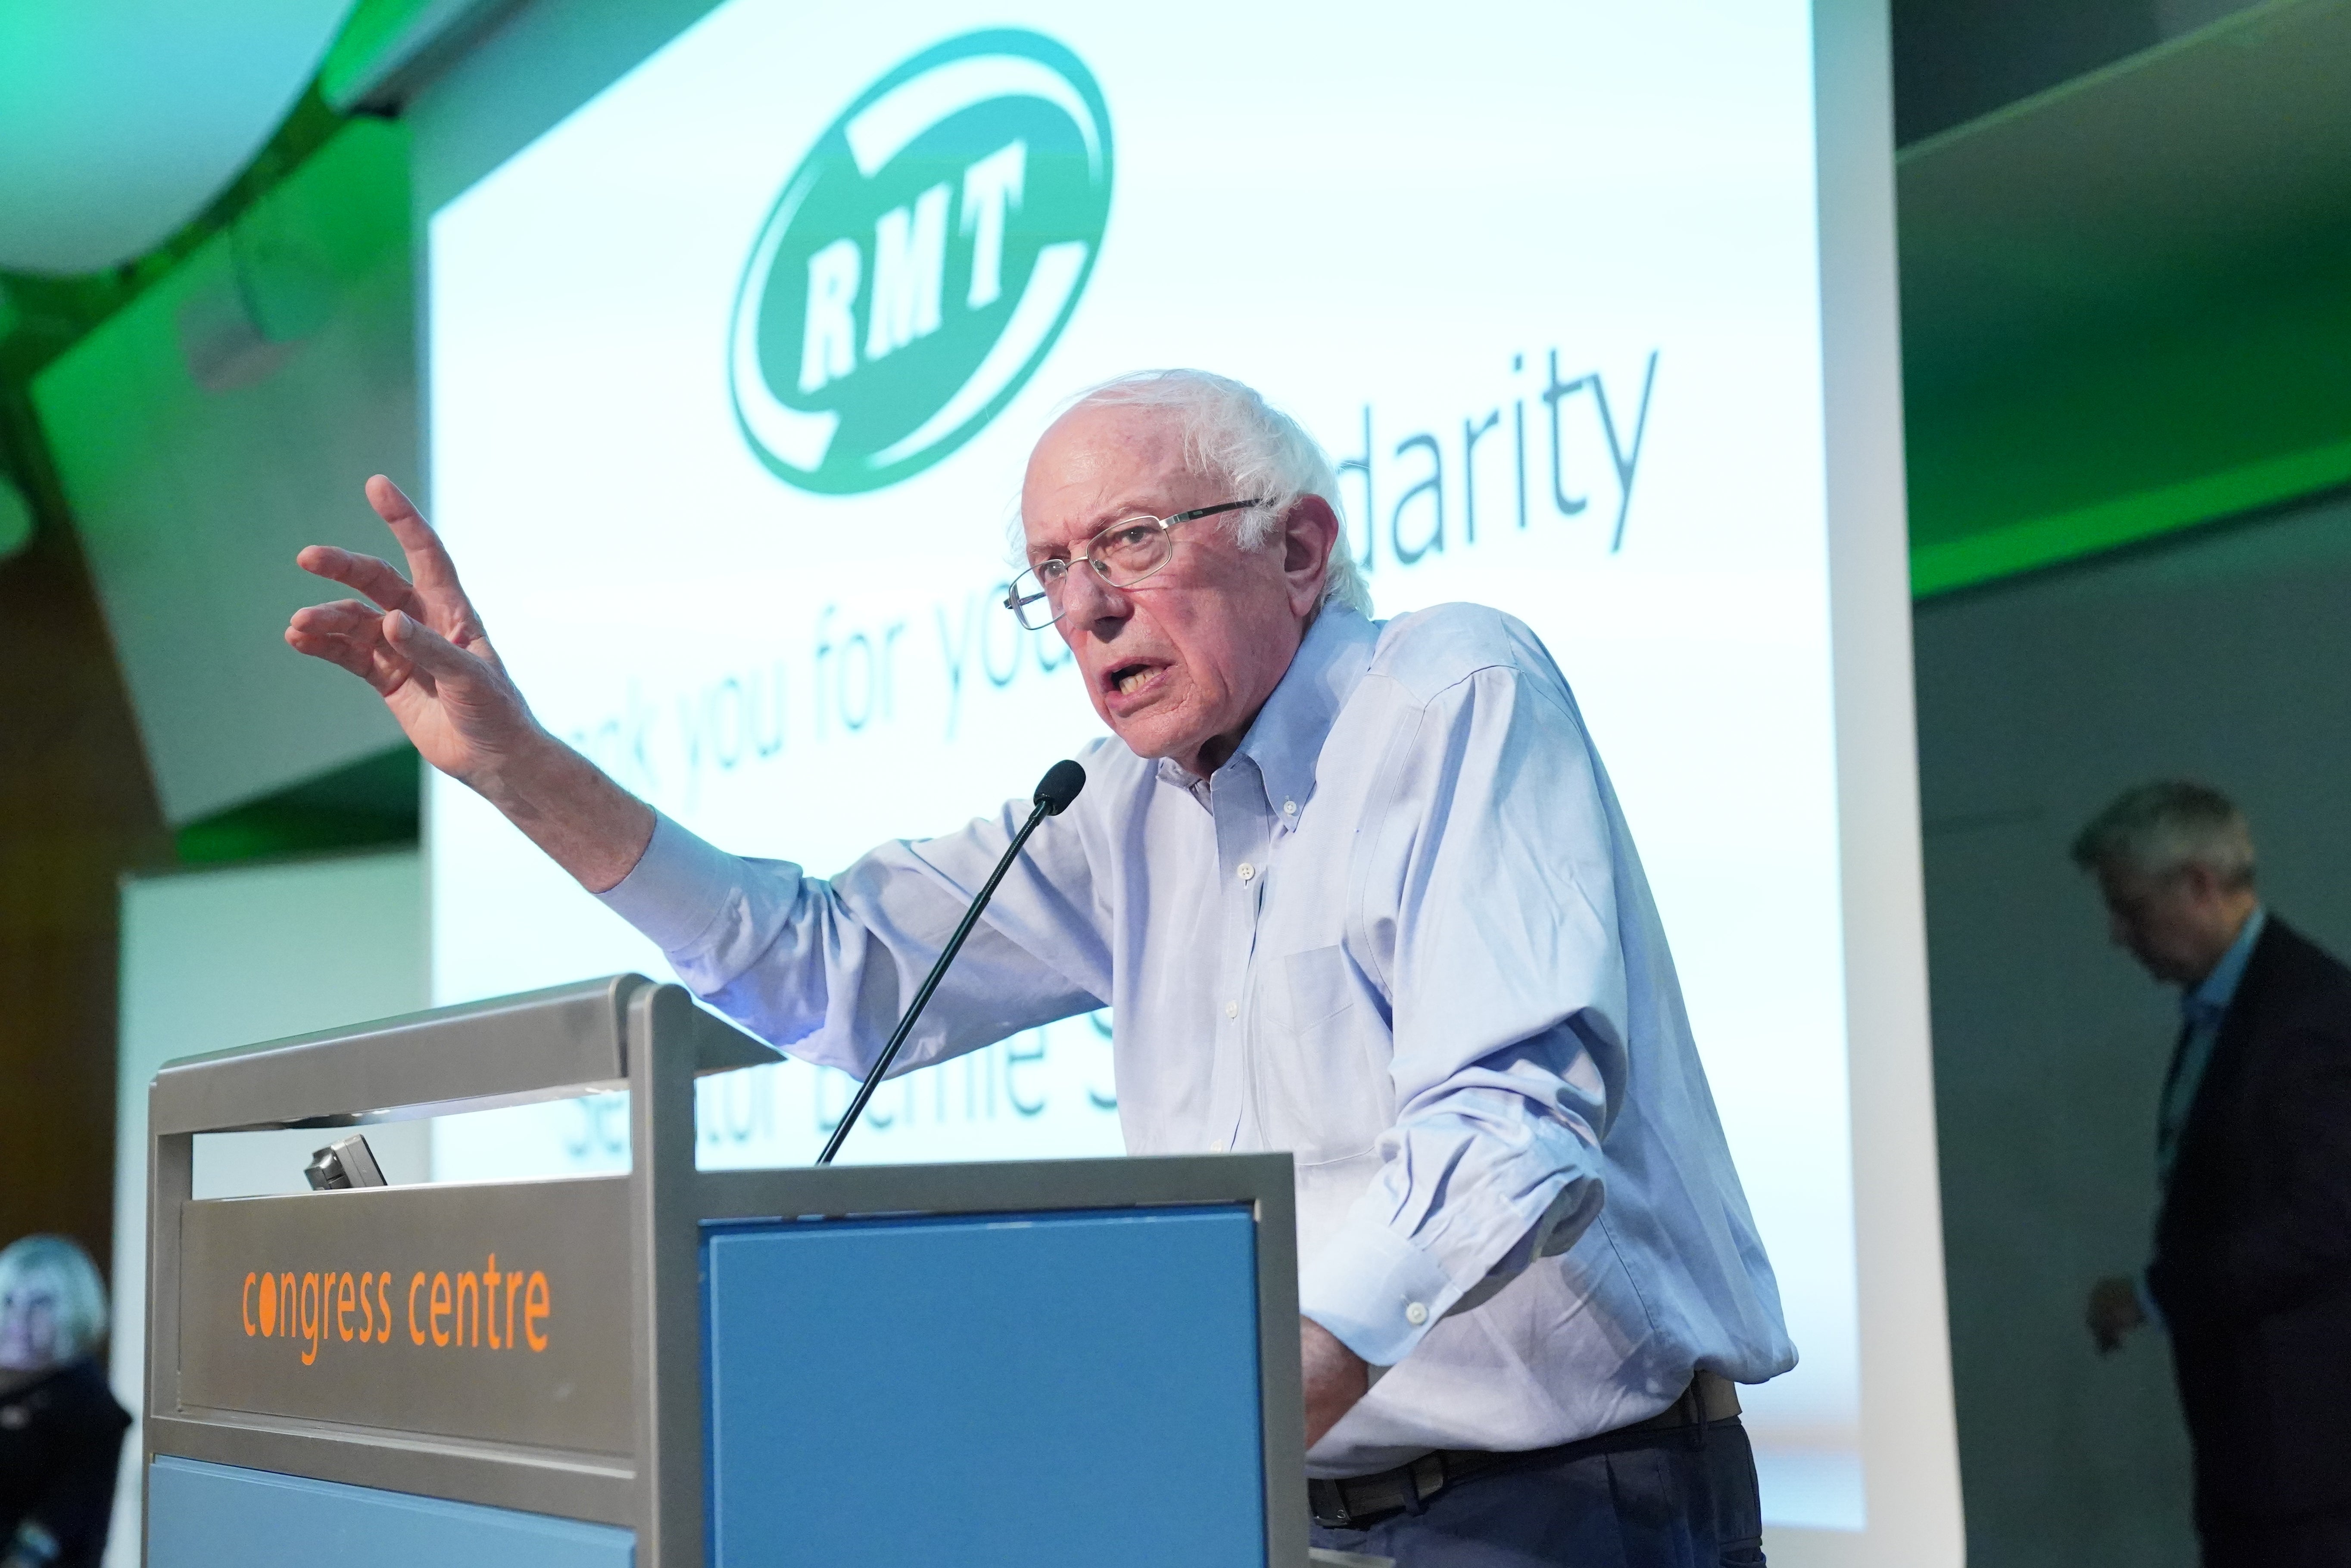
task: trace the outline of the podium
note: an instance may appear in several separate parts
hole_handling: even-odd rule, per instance
[[[694,1079],[778,1060],[773,1050],[698,1007],[684,988],[628,975],[168,1064],[150,1087],[148,1365],[143,1451],[149,1568],[647,1568],[967,1564],[1291,1568],[1307,1563],[1291,1163],[1282,1155],[710,1172],[695,1168]],[[624,1176],[378,1187],[233,1199],[192,1199],[193,1138],[203,1132],[331,1128],[627,1089],[632,1167]]]

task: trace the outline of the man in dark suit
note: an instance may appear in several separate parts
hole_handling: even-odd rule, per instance
[[[2158,980],[2181,987],[2183,1023],[2161,1098],[2157,1161],[2161,1197],[2152,1260],[2140,1278],[2100,1280],[2090,1295],[2089,1327],[2103,1352],[2150,1320],[2168,1329],[2194,1456],[2197,1520],[2207,1568],[2351,1568],[2351,970],[2266,912],[2255,892],[2253,847],[2244,817],[2220,794],[2194,784],[2158,783],[2126,792],[2082,830],[2071,855],[2100,882],[2114,938]]]

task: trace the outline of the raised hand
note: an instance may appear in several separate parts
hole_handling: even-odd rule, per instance
[[[284,636],[295,650],[333,662],[370,681],[427,763],[462,781],[488,783],[487,774],[525,744],[538,726],[497,658],[440,538],[395,484],[380,474],[367,481],[367,498],[404,550],[409,577],[382,559],[326,545],[308,545],[296,556],[301,568],[366,596],[304,607],[294,614]]]
[[[618,881],[634,864],[653,833],[653,813],[540,727],[499,659],[437,534],[390,479],[378,474],[366,483],[367,498],[404,551],[407,576],[382,559],[325,545],[306,546],[296,557],[301,568],[366,596],[308,607],[294,612],[284,637],[296,651],[337,664],[368,681],[429,764],[475,788],[590,889],[601,890]]]

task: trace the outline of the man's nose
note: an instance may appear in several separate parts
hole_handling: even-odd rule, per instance
[[[1132,605],[1124,592],[1109,585],[1090,565],[1081,565],[1070,571],[1064,579],[1061,607],[1063,619],[1073,628],[1104,621],[1120,622],[1131,616]]]

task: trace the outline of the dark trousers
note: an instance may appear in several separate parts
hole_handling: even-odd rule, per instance
[[[1762,1568],[1759,1497],[1751,1449],[1741,1423],[1734,1417],[1700,1429],[1689,1428],[1629,1435],[1621,1445],[1604,1438],[1577,1457],[1484,1471],[1437,1494],[1417,1514],[1395,1514],[1364,1530],[1311,1529],[1314,1546],[1391,1557],[1403,1568]]]
[[[2351,1510],[2335,1510],[2279,1521],[2254,1521],[2207,1514],[2199,1520],[2202,1568],[2351,1568]]]

